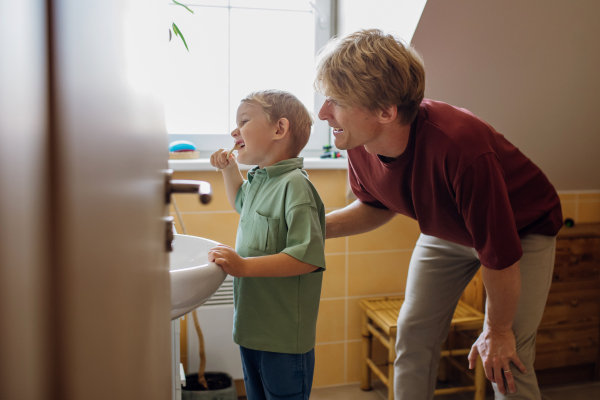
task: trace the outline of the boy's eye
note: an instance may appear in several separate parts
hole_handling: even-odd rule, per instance
[[[241,125],[243,125],[247,122],[249,121],[247,120],[242,120]]]

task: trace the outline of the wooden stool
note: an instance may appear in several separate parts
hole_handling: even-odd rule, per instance
[[[388,388],[388,400],[394,400],[393,384],[394,378],[395,345],[397,330],[397,321],[401,305],[404,300],[404,296],[389,296],[364,299],[359,303],[363,311],[362,316],[362,353],[364,361],[361,366],[361,390],[371,390],[371,370],[375,373]],[[468,368],[450,357],[469,354],[471,348],[443,350],[440,357],[448,357],[451,363],[473,380],[473,386],[468,386],[435,390],[434,395],[474,391],[474,400],[485,400],[486,377],[481,360],[478,356],[474,375]],[[463,302],[459,300],[451,324],[450,331],[459,331],[476,330],[478,334],[483,330],[484,314],[474,309]],[[380,369],[371,358],[372,338],[378,339],[388,350],[388,358],[387,371]]]

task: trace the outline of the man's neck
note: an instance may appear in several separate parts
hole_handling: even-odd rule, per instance
[[[365,149],[370,153],[379,155],[389,159],[397,159],[402,154],[403,154],[407,147],[410,135],[411,125],[403,125],[393,124],[392,126],[386,127],[372,143],[365,144]]]

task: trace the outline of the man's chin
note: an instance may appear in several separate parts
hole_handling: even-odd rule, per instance
[[[342,141],[337,138],[335,138],[334,143],[337,149],[342,150],[348,150],[352,148],[354,147],[349,146],[347,143]]]

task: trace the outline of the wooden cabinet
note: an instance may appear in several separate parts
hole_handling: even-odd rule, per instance
[[[587,366],[595,378],[598,379],[600,371],[600,224],[587,224],[569,228],[562,228],[557,238],[556,258],[552,283],[546,306],[537,336],[535,368],[538,372],[549,369],[579,366]]]

